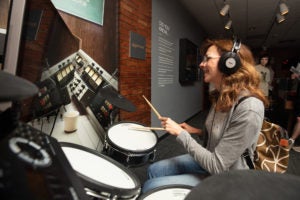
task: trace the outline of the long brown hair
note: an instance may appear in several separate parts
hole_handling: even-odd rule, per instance
[[[263,92],[259,89],[260,78],[259,74],[254,67],[255,63],[251,50],[247,46],[242,44],[238,53],[241,61],[241,65],[238,70],[234,73],[230,75],[224,75],[220,91],[213,91],[210,96],[213,103],[217,103],[216,110],[221,111],[229,111],[236,101],[239,95],[244,91],[248,91],[250,93],[246,96],[254,96],[261,100],[266,107],[269,104],[268,99],[264,96]],[[204,54],[210,46],[216,46],[220,54],[231,51],[233,45],[233,41],[229,39],[216,39],[212,40],[208,39],[203,45],[201,51]]]

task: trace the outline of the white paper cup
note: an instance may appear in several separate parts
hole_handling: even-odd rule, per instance
[[[77,129],[77,124],[79,113],[78,111],[68,111],[64,113],[64,132],[67,133],[72,133],[76,131]]]

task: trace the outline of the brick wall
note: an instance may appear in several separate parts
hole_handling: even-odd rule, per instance
[[[145,95],[151,102],[151,14],[152,0],[120,0],[119,9],[119,85],[120,93],[132,102],[137,108],[135,112],[120,111],[120,120],[133,121],[142,123],[149,126],[151,121],[151,110],[141,95]],[[144,60],[129,57],[129,46],[130,32],[132,31],[146,38],[146,59]]]

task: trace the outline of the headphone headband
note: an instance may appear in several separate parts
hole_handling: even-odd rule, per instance
[[[233,42],[233,46],[231,51],[237,53],[239,52],[241,45],[241,41],[239,39],[235,39]]]

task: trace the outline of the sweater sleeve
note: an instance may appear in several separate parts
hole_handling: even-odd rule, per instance
[[[246,148],[253,147],[253,144],[256,144],[257,138],[262,125],[264,113],[264,107],[261,101],[255,98],[248,98],[240,104],[237,108],[232,114],[227,122],[223,135],[219,142],[213,151],[209,151],[199,144],[191,136],[187,131],[183,131],[177,136],[176,140],[184,146],[184,147],[204,169],[206,169],[209,173],[214,174],[220,173],[224,171],[228,171],[241,157]]]

